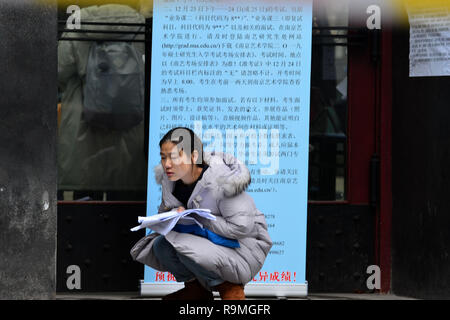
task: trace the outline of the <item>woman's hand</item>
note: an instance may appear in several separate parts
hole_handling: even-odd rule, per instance
[[[177,212],[181,212],[187,210],[182,206],[181,206],[177,208]]]

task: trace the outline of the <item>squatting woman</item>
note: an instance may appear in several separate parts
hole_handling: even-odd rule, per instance
[[[186,283],[184,288],[162,298],[168,300],[213,300],[212,291],[218,291],[222,300],[245,300],[244,286],[259,272],[272,245],[264,215],[257,209],[253,200],[245,191],[250,182],[250,173],[244,164],[230,155],[219,153],[204,154],[202,143],[192,130],[180,127],[170,130],[159,142],[161,162],[155,169],[155,178],[162,188],[162,201],[158,211],[182,210],[194,208],[209,209],[216,216],[216,220],[210,220],[199,217],[195,217],[204,227],[178,225],[165,236],[153,234],[147,237],[144,250],[140,247],[134,249],[134,258],[159,271],[168,271],[175,276],[177,281]]]

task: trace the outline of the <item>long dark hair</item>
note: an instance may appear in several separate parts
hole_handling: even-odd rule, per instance
[[[202,168],[207,164],[204,162],[203,151],[203,144],[199,137],[190,129],[185,127],[176,127],[168,131],[162,138],[159,143],[159,148],[166,142],[170,142],[174,143],[179,151],[183,151],[190,158],[193,151],[196,150],[198,153],[198,158],[194,164]]]

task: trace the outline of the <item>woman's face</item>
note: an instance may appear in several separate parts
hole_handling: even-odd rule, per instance
[[[169,180],[174,181],[185,178],[192,174],[192,167],[191,161],[183,151],[179,151],[175,143],[168,141],[161,145],[160,152],[161,159],[161,163],[167,176],[168,176]]]

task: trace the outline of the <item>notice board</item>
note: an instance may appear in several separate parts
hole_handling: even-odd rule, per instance
[[[199,0],[155,0],[153,12],[149,137],[149,164],[147,215],[155,215],[161,200],[161,187],[156,184],[152,168],[159,164],[159,139],[171,128],[181,126],[192,128],[205,143],[205,152],[214,151],[231,153],[246,163],[251,173],[252,182],[247,190],[254,199],[259,210],[265,214],[273,246],[262,269],[245,288],[246,296],[306,296],[308,283],[305,278],[306,258],[306,224],[308,173],[310,78],[311,62],[312,1],[291,0],[275,1],[253,0],[249,1]],[[143,295],[162,295],[182,287],[171,275],[146,267],[141,289]]]
[[[419,77],[450,76],[450,13],[448,9],[448,4],[440,6],[436,5],[430,5],[426,2],[422,2],[414,5],[410,4],[407,6],[410,26],[410,52],[409,56],[410,66],[410,77]]]

